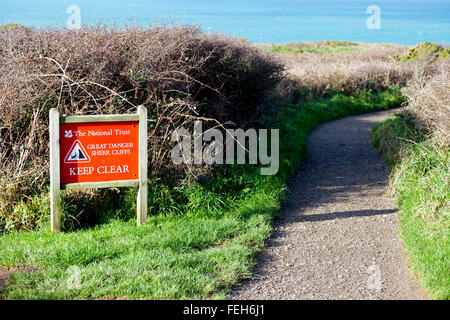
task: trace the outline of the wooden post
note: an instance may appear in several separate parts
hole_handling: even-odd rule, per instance
[[[139,116],[139,184],[137,198],[137,226],[147,223],[147,216],[148,178],[148,145],[147,122],[147,109],[143,106],[139,106],[137,112]]]
[[[50,146],[50,200],[51,222],[51,230],[53,233],[60,232],[61,226],[61,222],[60,211],[61,207],[60,196],[60,156],[59,133],[59,113],[56,108],[52,108],[49,113]]]

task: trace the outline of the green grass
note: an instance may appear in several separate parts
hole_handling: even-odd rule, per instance
[[[361,44],[353,42],[343,41],[325,41],[321,42],[306,42],[290,43],[282,45],[271,45],[268,50],[275,53],[289,54],[294,55],[298,55],[305,52],[310,53],[321,55],[339,54],[357,51],[361,48]]]
[[[150,207],[159,210],[159,214],[151,215],[147,225],[137,228],[133,219],[126,221],[111,218],[92,228],[52,235],[47,229],[36,232],[13,232],[0,237],[0,265],[10,267],[28,265],[36,267],[36,273],[15,273],[0,291],[0,299],[104,299],[113,298],[136,299],[224,299],[231,286],[251,275],[255,254],[263,248],[264,242],[271,233],[273,221],[277,216],[285,195],[286,183],[299,166],[306,151],[306,139],[308,132],[320,123],[344,116],[394,107],[402,103],[403,99],[398,88],[392,88],[379,94],[366,91],[358,91],[351,97],[340,94],[305,104],[284,104],[266,117],[272,128],[280,128],[280,170],[277,176],[260,176],[257,166],[228,166],[226,174],[204,182],[178,188],[156,187],[150,188]],[[72,266],[78,267],[81,275],[81,287],[72,289],[67,285],[71,277]],[[162,211],[166,206],[173,209]]]
[[[417,130],[409,118],[403,115],[392,117],[374,128],[373,135],[373,142],[376,147],[385,157],[386,162],[392,169],[391,182],[401,210],[400,217],[400,233],[405,245],[411,266],[421,279],[423,286],[431,297],[435,299],[450,299],[450,156],[448,148],[438,143],[437,138],[427,137],[424,133]]]

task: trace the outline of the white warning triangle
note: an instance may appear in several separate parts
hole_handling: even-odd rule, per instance
[[[73,144],[66,156],[64,160],[64,163],[86,163],[91,161],[91,160],[88,154],[79,140],[76,140]]]

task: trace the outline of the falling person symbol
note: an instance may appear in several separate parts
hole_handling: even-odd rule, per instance
[[[81,150],[81,149],[76,150],[78,151],[78,155],[77,156],[77,152],[74,150],[73,154],[72,154],[70,159],[73,160],[81,160],[86,159],[86,158]]]
[[[64,162],[67,163],[90,162],[90,159],[87,153],[79,140],[76,140],[70,149],[65,158]]]

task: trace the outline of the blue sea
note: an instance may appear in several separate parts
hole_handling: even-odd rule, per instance
[[[0,0],[0,24],[21,23],[28,26],[41,27],[67,27],[67,22],[73,13],[68,11],[69,6],[78,6],[81,23],[87,25],[103,24],[121,26],[137,24],[146,26],[152,23],[181,24],[198,24],[204,32],[218,32],[260,43],[282,43],[299,41],[340,40],[386,43],[395,43],[411,45],[421,42],[428,41],[444,44],[450,44],[450,0],[319,0],[132,0],[42,0],[38,1],[28,0]],[[376,6],[375,12],[367,9],[372,5]]]

